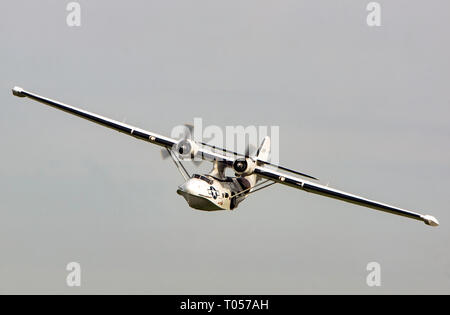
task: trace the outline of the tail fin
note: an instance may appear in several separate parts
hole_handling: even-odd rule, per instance
[[[270,147],[271,145],[269,136],[266,136],[263,140],[256,153],[256,157],[258,160],[267,161],[268,158],[270,153]]]

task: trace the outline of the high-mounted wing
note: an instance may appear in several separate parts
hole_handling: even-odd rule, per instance
[[[270,179],[279,183],[284,184],[299,189],[312,193],[328,197],[333,198],[363,206],[377,210],[386,212],[422,221],[426,224],[432,226],[438,226],[439,224],[438,220],[434,217],[430,215],[424,215],[371,200],[322,185],[304,180],[290,175],[279,172],[263,166],[257,166],[254,171],[254,173],[264,178]]]
[[[310,175],[293,170],[282,166],[273,164],[269,162],[255,158],[258,165],[263,165],[272,166],[284,171],[295,174],[312,179],[317,180],[319,179]],[[251,156],[248,154],[243,154],[230,150],[216,147],[216,146],[208,144],[208,143],[201,142],[202,146],[203,145],[222,152],[231,154],[238,157],[243,157],[247,158],[252,157],[250,158],[254,158],[256,157]]]
[[[186,140],[178,140],[167,137],[132,126],[91,112],[47,98],[25,90],[19,87],[14,87],[12,90],[13,95],[20,97],[27,97],[31,99],[63,111],[85,119],[139,139],[170,149],[176,149],[185,148],[185,146],[190,146],[190,150],[194,151],[192,147],[197,144]],[[195,148],[195,157],[210,161],[221,161],[230,167],[233,163],[234,159],[229,157],[199,146],[200,147]],[[183,155],[188,155],[185,151]]]
[[[199,145],[195,142],[187,139],[177,140],[166,137],[92,113],[27,91],[19,87],[15,87],[11,90],[15,96],[22,97],[26,97],[93,122],[134,137],[170,149],[175,149],[183,156],[199,157],[202,159],[210,161],[220,161],[230,167],[233,167],[235,159],[224,154],[217,153],[215,149],[225,153],[239,154],[219,148],[211,149],[200,145],[209,146],[203,143]],[[422,221],[427,225],[438,226],[439,224],[438,220],[430,215],[424,215],[371,200],[322,185],[304,180],[291,175],[279,172],[268,167],[269,166],[275,166],[279,169],[295,174],[315,179],[314,177],[263,161],[255,160],[256,165],[253,173],[270,180],[309,192],[337,199],[382,211]]]
[[[153,133],[130,125],[89,112],[45,97],[26,91],[19,87],[15,87],[11,90],[15,96],[22,97],[27,97],[31,99],[77,116],[120,132],[134,137],[143,140],[162,146],[170,148],[177,144],[176,140]]]

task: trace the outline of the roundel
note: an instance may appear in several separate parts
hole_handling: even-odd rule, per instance
[[[216,189],[212,186],[210,186],[210,188],[208,190],[209,195],[210,195],[215,199],[217,199],[218,195],[218,193]]]

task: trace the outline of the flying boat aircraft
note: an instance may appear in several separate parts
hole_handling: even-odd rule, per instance
[[[414,212],[375,201],[329,187],[316,182],[317,178],[285,167],[268,162],[270,151],[270,137],[265,137],[255,153],[248,149],[242,154],[213,146],[207,143],[196,141],[191,137],[192,128],[188,126],[184,136],[179,139],[174,139],[151,132],[62,103],[25,90],[19,87],[14,87],[11,92],[18,97],[25,97],[74,115],[144,141],[162,147],[165,157],[170,157],[186,181],[178,187],[177,193],[183,197],[192,208],[205,211],[228,210],[234,210],[248,195],[277,183],[312,193],[333,198],[377,210],[421,221],[430,226],[438,226],[439,222],[435,217]],[[184,166],[182,161],[189,160],[198,161],[198,159],[208,161],[213,164],[212,170],[206,174],[196,174],[190,175]],[[226,176],[225,172],[227,168],[233,169],[235,176]]]

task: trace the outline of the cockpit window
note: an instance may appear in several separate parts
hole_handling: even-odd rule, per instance
[[[195,174],[191,177],[195,178],[200,179],[206,182],[210,185],[214,184],[212,183],[214,182],[210,179],[202,175],[196,174]]]

